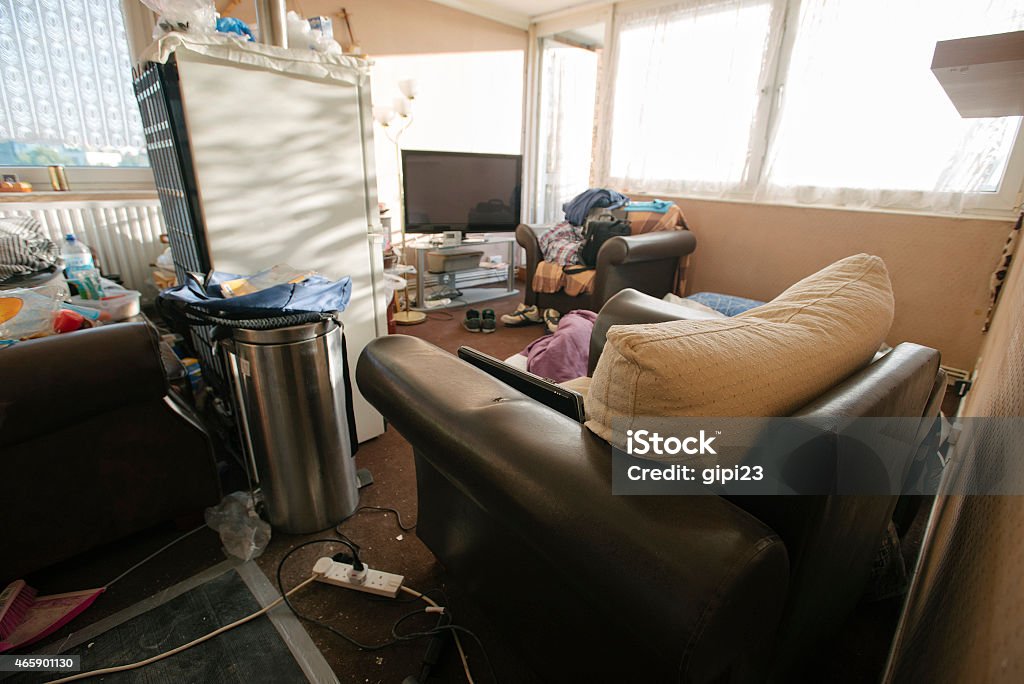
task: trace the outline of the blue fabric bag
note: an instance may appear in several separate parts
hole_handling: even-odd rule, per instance
[[[260,329],[281,327],[320,320],[345,310],[351,298],[351,278],[346,276],[334,282],[316,274],[298,283],[282,283],[250,294],[227,298],[221,296],[220,283],[239,277],[231,274],[212,272],[204,286],[194,273],[183,285],[163,291],[160,296],[160,304],[178,309],[196,323]]]

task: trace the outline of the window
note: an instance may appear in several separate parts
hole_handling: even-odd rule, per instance
[[[138,108],[132,89],[130,60],[119,0],[0,0],[0,166],[44,166],[48,165],[126,167],[149,166]]]
[[[767,115],[763,94],[775,52],[783,10],[774,0],[727,0],[707,2],[694,2],[626,15],[618,25],[609,173],[612,184],[634,191],[679,192],[696,190],[714,192],[742,188],[751,180],[751,150],[764,132]]]
[[[1020,142],[1021,117],[962,120],[929,69],[936,40],[1024,29],[1024,7],[1016,1],[912,0],[697,0],[656,9],[619,12],[615,29],[614,102],[602,128],[607,144],[601,177],[610,185],[635,191],[954,212],[970,208],[1011,209],[1024,176],[1024,146]]]
[[[541,62],[538,161],[535,220],[541,223],[558,223],[563,217],[562,205],[589,187],[593,146],[593,133],[598,72],[598,51],[550,37],[542,38],[540,57]]]

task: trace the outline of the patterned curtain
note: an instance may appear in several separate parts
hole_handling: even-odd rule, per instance
[[[0,0],[0,141],[62,145],[96,151],[140,152],[144,147],[144,138],[137,104],[131,90],[131,65],[119,0]]]

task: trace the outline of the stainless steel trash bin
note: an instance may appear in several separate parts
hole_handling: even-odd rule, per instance
[[[235,392],[242,438],[264,495],[271,526],[289,533],[308,533],[329,528],[351,515],[358,506],[358,483],[353,459],[348,417],[342,324],[330,319],[318,322],[268,330],[232,329],[230,338],[222,341]]]

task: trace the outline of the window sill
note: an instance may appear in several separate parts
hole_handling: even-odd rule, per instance
[[[35,191],[24,193],[0,193],[0,204],[29,203],[92,202],[155,200],[159,198],[155,190],[96,190],[94,191],[65,191],[61,192],[49,191]]]

